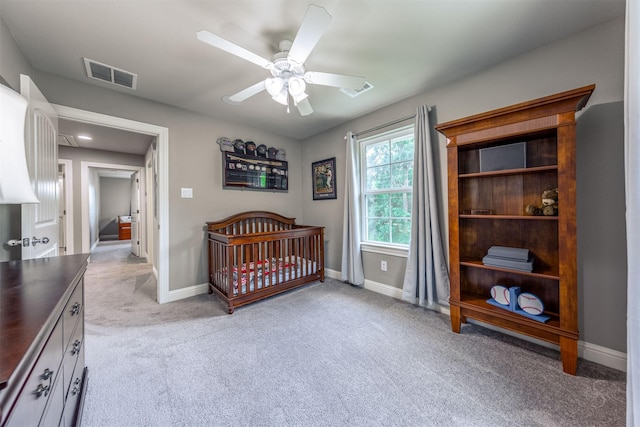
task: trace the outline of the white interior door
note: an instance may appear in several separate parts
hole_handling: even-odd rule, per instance
[[[25,153],[31,181],[36,195],[40,203],[36,204],[23,204],[21,209],[22,231],[23,242],[22,249],[22,259],[38,258],[58,255],[58,187],[57,114],[28,75],[20,75],[21,94],[28,100],[28,107],[25,128]]]
[[[154,243],[153,239],[154,235],[154,230],[153,226],[154,222],[153,214],[154,210],[154,193],[152,184],[153,182],[153,162],[151,158],[147,164],[145,175],[145,188],[144,193],[145,209],[144,220],[146,236],[146,246],[145,244],[147,261],[155,266],[157,265],[154,253]]]
[[[139,172],[136,172],[131,175],[131,246],[132,244],[131,252],[136,256],[140,256],[140,242],[141,238],[140,219],[140,191]]]
[[[58,176],[58,198],[59,202],[58,217],[59,234],[58,251],[59,255],[66,255],[66,198],[65,191],[66,187],[65,178],[64,165],[59,163]]]

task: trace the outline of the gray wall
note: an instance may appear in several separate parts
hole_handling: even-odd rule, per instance
[[[0,240],[1,244],[0,249],[0,261],[4,261],[17,260],[21,259],[21,246],[17,246],[11,247],[6,244],[7,241],[13,239],[22,239],[21,226],[21,205],[0,205]]]
[[[131,201],[131,182],[130,178],[122,179],[124,178],[101,177],[99,181],[100,189],[100,208],[98,224],[100,239],[103,236],[118,236],[118,227],[117,220],[119,215],[130,215]]]
[[[579,296],[580,317],[579,326],[585,341],[624,352],[626,351],[625,329],[626,321],[626,289],[627,271],[624,160],[624,130],[623,101],[590,106],[578,119],[577,134],[577,200]]]
[[[380,109],[351,122],[304,141],[303,156],[305,170],[309,170],[312,162],[336,155],[338,200],[313,201],[309,192],[303,194],[305,219],[308,223],[324,225],[329,243],[327,267],[339,271],[341,266],[345,153],[344,135],[349,131],[359,132],[413,114],[418,106],[426,104],[434,107],[430,115],[432,125],[595,83],[597,87],[589,101],[587,110],[578,114],[578,118],[600,104],[623,101],[624,51],[624,18],[606,23],[511,59],[474,75],[437,89],[426,92]],[[584,269],[579,275],[581,294],[580,314],[581,340],[624,352],[626,348],[626,321],[624,317],[626,302],[626,280],[618,262],[613,263],[614,256],[599,258],[593,253],[594,238],[589,239],[590,228],[579,222],[579,250]],[[363,253],[365,279],[401,288],[406,259],[372,253]],[[434,157],[439,160],[437,171],[442,223],[441,227],[448,243],[447,207],[446,139],[439,134],[433,141]],[[592,263],[610,263],[603,271],[619,271],[614,280],[607,280],[608,299],[615,298],[618,303],[602,305],[602,284],[584,277],[595,277],[592,270],[597,269]],[[615,133],[604,140],[599,139],[591,144],[622,147],[622,134]],[[624,239],[619,239],[606,249],[621,259],[626,256]],[[607,230],[611,227],[606,216],[593,217],[596,225]],[[388,272],[380,272],[380,258],[388,261]],[[311,190],[311,178],[305,173],[303,187]],[[624,222],[624,210],[620,210],[614,221]],[[619,176],[618,190],[625,185]],[[592,267],[586,267],[586,254]],[[613,161],[611,168],[622,167]],[[609,160],[610,156],[601,158]]]

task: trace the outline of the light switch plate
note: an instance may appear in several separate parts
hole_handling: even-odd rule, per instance
[[[181,197],[184,198],[193,198],[193,189],[191,188],[181,188]]]

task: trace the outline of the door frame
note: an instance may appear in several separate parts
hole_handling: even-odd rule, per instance
[[[146,198],[142,195],[147,193],[146,173],[144,175],[145,167],[141,166],[139,170],[133,173],[129,179],[130,191],[131,237],[131,252],[138,257],[143,257],[147,252],[146,225],[149,220],[145,202]],[[134,199],[137,203],[137,212],[133,211]],[[153,265],[153,260],[147,258],[148,262]],[[141,228],[145,229],[145,233],[141,233]],[[137,181],[134,187],[134,179]],[[137,225],[135,220],[133,219],[137,219]],[[141,236],[145,237],[142,240]]]
[[[72,161],[68,159],[62,159],[58,158],[58,164],[64,165],[64,184],[65,206],[65,240],[66,254],[74,254],[74,233],[73,226],[74,222],[73,209],[73,172]]]
[[[81,207],[82,229],[82,253],[90,253],[94,248],[90,241],[90,218],[88,202],[89,196],[90,169],[95,169],[99,170],[103,169],[128,171],[133,173],[137,172],[139,173],[143,170],[143,166],[137,166],[116,164],[85,161],[81,161]],[[146,213],[143,208],[142,213],[144,219],[141,221],[146,222]],[[97,236],[96,243],[100,240]],[[142,184],[145,184],[143,180]]]
[[[60,118],[109,127],[155,136],[157,140],[158,171],[158,240],[154,242],[154,251],[157,255],[158,262],[157,269],[157,297],[158,303],[165,303],[177,299],[171,297],[169,289],[169,222],[168,185],[169,167],[168,163],[169,143],[169,129],[165,127],[78,109],[60,105],[53,104]]]

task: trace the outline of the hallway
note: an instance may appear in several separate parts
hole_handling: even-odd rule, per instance
[[[129,241],[107,241],[99,243],[91,254],[90,262],[85,275],[85,319],[88,339],[87,354],[90,360],[91,349],[89,345],[93,326],[103,325],[110,326],[140,324],[155,324],[159,322],[158,316],[162,315],[164,319],[183,318],[183,312],[188,312],[187,317],[202,315],[208,316],[226,313],[223,305],[212,295],[204,294],[178,301],[164,304],[157,304],[157,282],[152,271],[152,265],[147,263],[146,258],[134,256],[131,252],[131,245]]]

